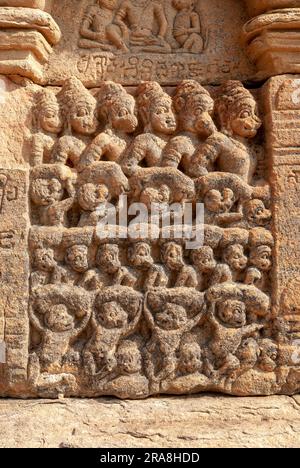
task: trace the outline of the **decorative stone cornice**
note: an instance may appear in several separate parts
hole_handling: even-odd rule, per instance
[[[0,73],[12,75],[20,75],[31,79],[37,82],[41,81],[42,77],[43,66],[47,63],[53,46],[58,43],[61,37],[60,29],[50,14],[52,5],[52,0],[8,0],[4,1],[0,1]]]
[[[248,54],[250,58],[255,64],[258,70],[257,78],[261,79],[280,74],[287,73],[299,73],[300,69],[300,0],[245,0],[249,13],[253,18],[246,23],[243,29],[243,40]]]

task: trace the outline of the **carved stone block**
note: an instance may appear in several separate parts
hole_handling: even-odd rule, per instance
[[[249,62],[239,38],[248,18],[244,2],[214,0],[210,2],[130,0],[71,1],[49,2],[0,2],[0,68],[12,76],[0,79],[0,396],[56,398],[60,396],[94,397],[104,395],[136,399],[159,394],[186,394],[210,391],[238,395],[294,394],[300,390],[300,310],[298,288],[300,284],[299,190],[300,172],[300,77],[286,74],[255,84],[256,70]],[[254,57],[259,70],[272,73],[286,69],[287,53],[279,64],[275,55],[283,52],[271,42],[289,25],[297,25],[299,11],[289,2],[289,10],[269,11],[270,3],[275,8],[284,7],[283,2],[248,2],[249,12],[257,16],[244,27],[249,55]]]

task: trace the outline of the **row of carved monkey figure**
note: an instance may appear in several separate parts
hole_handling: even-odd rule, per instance
[[[238,286],[229,282],[209,288],[205,296],[201,293],[194,293],[192,298],[188,290],[183,288],[170,291],[162,288],[153,292],[149,291],[143,302],[141,294],[126,287],[112,287],[98,293],[92,309],[87,293],[83,293],[76,288],[67,286],[62,289],[52,285],[37,289],[31,302],[30,315],[32,325],[41,335],[39,343],[32,351],[31,366],[36,368],[31,372],[38,379],[40,374],[51,373],[55,374],[64,373],[73,366],[80,366],[83,359],[83,371],[92,378],[92,384],[98,386],[123,374],[128,375],[145,373],[152,386],[152,391],[159,391],[159,385],[164,381],[173,379],[181,375],[197,373],[204,374],[208,377],[206,384],[216,382],[230,385],[243,373],[259,364],[261,369],[267,372],[272,372],[276,369],[278,353],[276,345],[272,342],[267,333],[263,333],[270,310],[270,301],[265,294],[248,285]],[[73,345],[89,324],[93,327],[81,351]],[[204,335],[200,341],[196,330]],[[209,324],[209,335],[203,339]],[[141,348],[143,348],[143,369],[142,364]],[[202,342],[207,344],[202,349]],[[144,339],[147,343],[142,346]]]
[[[31,286],[33,290],[40,286],[50,284],[64,284],[82,287],[89,291],[94,291],[110,286],[125,286],[144,291],[159,287],[171,288],[176,287],[186,287],[204,291],[214,285],[230,281],[256,286],[263,291],[268,291],[270,286],[270,273],[272,266],[272,257],[273,239],[270,232],[262,228],[257,228],[250,231],[249,237],[247,231],[239,230],[232,230],[231,234],[220,247],[216,248],[206,245],[193,250],[185,250],[181,242],[166,240],[159,246],[160,252],[155,251],[151,243],[144,240],[137,241],[125,246],[111,242],[103,243],[98,249],[93,260],[91,254],[88,244],[74,241],[65,250],[63,265],[55,259],[54,249],[42,247],[35,249],[33,255],[33,271],[31,275]],[[154,261],[158,256],[158,262]]]
[[[255,168],[255,164],[247,146],[247,140],[255,137],[261,124],[258,114],[257,105],[251,93],[239,81],[229,81],[220,87],[215,102],[209,92],[196,81],[188,80],[181,82],[177,87],[172,97],[164,91],[157,82],[143,82],[136,91],[136,99],[120,85],[113,82],[103,82],[96,96],[86,89],[78,79],[71,77],[56,96],[51,90],[43,89],[37,94],[36,111],[36,132],[32,138],[32,165],[39,165],[43,163],[57,163],[70,164],[80,172],[92,163],[102,160],[112,161],[120,164],[126,176],[133,174],[137,167],[166,167],[179,168],[190,178],[198,178],[217,168],[220,171],[237,175],[245,182],[251,184]],[[219,124],[219,131],[213,120],[214,112]]]

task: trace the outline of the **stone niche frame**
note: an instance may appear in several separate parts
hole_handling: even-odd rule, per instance
[[[119,397],[139,398],[163,392],[164,389],[134,395],[129,385],[124,392],[114,388],[109,391],[86,392],[83,396],[65,376],[53,384],[51,391],[43,381],[38,388],[31,388],[35,376],[28,373],[30,323],[28,317],[30,259],[28,253],[28,239],[30,235],[29,208],[28,194],[30,183],[28,127],[30,129],[34,98],[41,86],[50,86],[57,91],[69,77],[53,68],[62,39],[61,23],[54,15],[56,0],[0,1],[0,56],[1,90],[6,102],[1,101],[0,120],[5,120],[12,129],[0,128],[0,134],[5,142],[0,168],[0,264],[5,267],[1,269],[0,290],[0,359],[6,362],[0,364],[0,396],[27,397],[88,396],[107,394],[114,394]],[[277,393],[290,394],[298,393],[300,388],[299,352],[300,322],[300,310],[298,290],[300,283],[299,199],[300,163],[299,154],[300,142],[297,122],[300,110],[299,88],[300,77],[296,75],[300,70],[300,6],[298,1],[288,0],[244,0],[248,9],[249,19],[240,30],[241,46],[250,60],[246,75],[230,73],[229,79],[239,79],[247,83],[269,79],[254,95],[259,100],[264,118],[265,140],[265,155],[272,193],[273,235],[275,240],[272,292],[272,317],[278,348],[277,364],[279,369],[275,379],[261,375],[261,383],[251,388],[247,381],[236,390],[200,384],[193,387],[192,392],[212,390],[241,395],[260,395]],[[214,81],[213,77],[199,79],[213,93],[209,85],[219,85],[226,79],[221,75]],[[101,81],[97,74],[84,80],[86,88],[97,88]],[[180,390],[176,386],[168,393],[184,393],[192,388],[188,384]],[[177,82],[162,83],[170,93]],[[192,75],[183,78],[197,78],[197,71]],[[7,117],[9,109],[15,107],[11,116]],[[286,337],[286,323],[289,327],[289,338]],[[138,85],[133,79],[128,85]],[[20,109],[16,110],[16,102],[20,102]],[[76,77],[83,78],[84,71]],[[254,382],[258,376],[252,376]]]

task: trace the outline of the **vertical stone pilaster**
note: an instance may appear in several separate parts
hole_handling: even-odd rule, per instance
[[[5,346],[5,363],[0,363],[2,378],[2,386],[13,388],[13,393],[21,390],[26,382],[27,376],[28,344],[29,323],[28,318],[28,284],[29,268],[27,242],[28,234],[28,216],[27,209],[28,203],[26,190],[27,186],[27,172],[23,170],[0,170],[0,312],[0,341],[2,341],[2,353]]]

